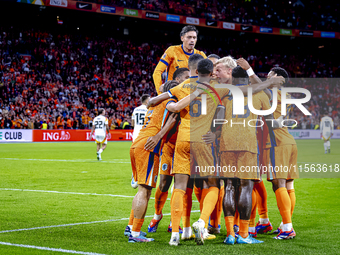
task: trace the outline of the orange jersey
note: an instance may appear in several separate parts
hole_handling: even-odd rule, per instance
[[[180,84],[173,88],[168,91],[169,95],[173,98],[176,98],[178,102],[179,101],[189,95],[195,90],[197,85],[196,80],[197,82],[197,76],[193,76],[186,80]],[[180,112],[181,122],[178,129],[177,141],[190,141],[190,108],[191,107],[187,106]]]
[[[206,58],[206,56],[204,52],[195,49],[192,53],[185,52],[183,45],[178,45],[174,46],[171,46],[166,50],[155,69],[155,70],[153,74],[154,83],[156,88],[157,93],[160,94],[160,90],[159,89],[162,84],[162,80],[161,76],[164,71],[166,70],[167,72],[167,76],[166,81],[174,79],[173,78],[173,73],[179,68],[188,68],[188,60],[191,55],[195,54],[199,54]]]
[[[256,122],[258,121],[258,116],[250,112],[247,104],[248,102],[246,95],[244,98],[245,110],[245,115],[233,115],[233,105],[233,98],[232,96],[225,99],[226,112],[225,119],[229,122],[221,126],[222,130],[220,142],[220,151],[248,151],[254,153],[258,153],[257,141],[256,134],[256,128],[255,126],[260,125]],[[266,110],[270,109],[270,104],[268,96],[264,92],[260,92],[253,95],[253,105],[255,109],[262,110]]]
[[[265,148],[269,148],[272,146],[274,147],[284,145],[292,144],[296,144],[295,140],[291,134],[289,134],[287,126],[282,128],[280,128],[272,130],[269,134],[270,135],[266,143]],[[274,113],[273,114],[274,118],[277,119],[281,116],[281,105],[282,101],[281,98],[281,93],[282,93],[281,89],[277,89],[277,107]],[[287,111],[288,115],[289,113],[292,109],[292,105],[287,105]],[[291,95],[287,93],[286,98],[291,98]],[[270,88],[269,90],[273,95],[273,92]],[[269,141],[270,138],[270,143]]]
[[[190,142],[197,142],[206,143],[202,139],[202,135],[206,134],[211,129],[212,121],[213,121],[217,106],[221,104],[219,101],[218,96],[212,91],[209,88],[208,91],[209,93],[205,92],[203,93],[194,100],[193,100],[191,104],[189,113],[191,118],[190,121]],[[229,95],[230,89],[222,88],[215,89],[218,94],[220,98]],[[202,106],[204,102],[202,101],[206,101],[206,112],[202,112]],[[215,82],[211,82],[210,84],[214,89],[216,82]]]
[[[136,139],[133,143],[131,147],[132,148],[144,148],[145,143],[146,143],[148,138],[154,136],[161,130],[163,121],[160,121],[163,119],[164,113],[166,110],[166,105],[170,102],[177,102],[173,99],[169,99],[164,101],[158,105],[154,107],[150,107],[145,117],[145,121],[143,126],[139,133],[138,137]],[[162,138],[152,152],[159,154],[161,146]]]

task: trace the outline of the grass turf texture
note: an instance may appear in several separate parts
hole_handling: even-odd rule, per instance
[[[335,254],[339,252],[339,218],[340,202],[337,195],[340,191],[340,178],[320,179],[321,178],[298,179],[295,183],[297,201],[293,217],[294,228],[298,236],[292,240],[273,240],[274,235],[259,235],[258,240],[264,240],[264,244],[227,246],[223,244],[226,233],[223,218],[221,233],[215,240],[206,241],[204,246],[197,246],[194,241],[182,241],[179,247],[169,247],[170,233],[166,232],[170,217],[165,215],[159,226],[157,233],[148,234],[148,237],[156,238],[154,243],[129,243],[123,233],[128,220],[120,220],[129,217],[132,199],[136,192],[130,185],[131,171],[129,161],[129,142],[110,142],[102,155],[104,163],[96,161],[95,143],[47,143],[25,144],[0,144],[0,179],[0,199],[1,203],[0,218],[0,231],[75,223],[112,220],[106,222],[3,233],[0,233],[0,242],[5,242],[104,254],[182,254],[194,253],[207,254],[262,254],[266,253],[275,254]],[[298,140],[299,162],[340,164],[340,140],[332,140],[331,154],[324,154],[322,140]],[[275,229],[281,221],[274,194],[269,183],[265,181],[268,193],[268,206],[270,219]],[[0,254],[62,254],[64,253],[9,246],[0,244]],[[152,216],[154,212],[154,200],[150,200],[147,215]],[[37,190],[82,193],[88,194],[81,194],[38,192]],[[145,219],[142,230],[146,231],[151,217]],[[162,213],[171,213],[168,200]],[[193,213],[191,219],[192,223],[198,219],[200,213]],[[117,197],[95,194],[106,194],[123,195],[129,197]],[[199,203],[193,202],[193,210],[199,210]],[[32,191],[19,191],[10,189],[26,189]],[[340,177],[340,173],[332,175]]]

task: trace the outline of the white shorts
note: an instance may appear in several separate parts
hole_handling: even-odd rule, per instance
[[[95,141],[96,145],[98,143],[103,144],[107,144],[106,134],[96,134],[95,137]]]
[[[331,134],[331,132],[329,131],[324,131],[322,134],[322,138],[320,139],[327,140],[330,138]]]

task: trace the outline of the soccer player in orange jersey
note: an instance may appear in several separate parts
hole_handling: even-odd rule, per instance
[[[199,54],[206,58],[206,55],[201,51],[194,49],[197,41],[198,31],[195,26],[188,25],[183,28],[180,34],[182,45],[170,46],[165,52],[162,56],[158,64],[155,69],[153,74],[153,78],[157,93],[160,94],[162,91],[159,89],[162,84],[162,74],[166,69],[167,73],[166,81],[173,80],[173,75],[175,71],[179,68],[188,67],[188,60],[191,55],[195,54]]]
[[[292,216],[295,205],[296,197],[295,199],[294,179],[298,178],[299,174],[297,170],[297,146],[295,140],[292,135],[289,134],[287,127],[281,127],[281,128],[269,131],[270,137],[270,145],[266,145],[266,150],[264,154],[266,158],[265,161],[268,162],[269,167],[267,173],[267,179],[272,182],[273,188],[277,201],[278,206],[282,219],[282,223],[278,230],[278,234],[274,239],[293,239],[296,235],[292,225]],[[287,82],[289,78],[287,71],[285,69],[278,67],[273,67],[266,78],[269,80],[275,75],[283,76]],[[281,115],[281,86],[274,86],[278,88],[277,94],[277,107],[273,115],[275,119],[286,117]],[[268,89],[270,98],[273,93],[272,89]],[[274,171],[276,167],[280,168],[280,171]],[[288,171],[282,171],[283,168],[288,169]],[[290,98],[289,93],[285,97]]]
[[[148,227],[148,232],[156,232],[159,224],[163,216],[162,211],[163,208],[168,196],[168,190],[171,184],[173,177],[171,173],[174,153],[175,145],[177,138],[177,125],[174,129],[176,128],[175,132],[169,138],[167,142],[165,142],[160,155],[160,178],[159,185],[155,194],[155,214]],[[185,68],[180,68],[175,71],[173,78],[179,84],[183,82],[189,78],[189,69]],[[165,88],[161,88],[162,91]]]
[[[129,235],[129,242],[149,242],[154,240],[146,237],[145,233],[141,232],[141,228],[143,224],[147,208],[148,202],[150,198],[152,188],[155,188],[158,174],[159,155],[162,144],[162,137],[174,126],[176,119],[175,115],[170,115],[162,129],[162,122],[159,121],[163,116],[166,109],[166,105],[170,102],[175,102],[175,99],[170,99],[154,107],[149,108],[145,118],[145,123],[137,138],[133,143],[130,149],[131,164],[134,177],[138,184],[138,191],[133,200],[129,223],[125,230],[124,235]],[[176,82],[171,81],[166,84],[168,89],[179,84]]]

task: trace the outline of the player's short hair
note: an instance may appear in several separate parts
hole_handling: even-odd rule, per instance
[[[173,74],[173,80],[177,79],[176,78],[181,76],[181,74],[182,76],[184,72],[185,72],[190,70],[187,68],[178,68]]]
[[[172,88],[180,84],[175,80],[170,80],[166,82],[165,82],[163,86],[163,90],[164,92],[168,91]]]
[[[198,54],[194,54],[190,56],[188,60],[188,66],[190,70],[195,70],[197,69],[197,65],[199,61],[203,60],[205,58],[202,55]]]
[[[234,69],[237,65],[236,60],[230,56],[228,56],[226,57],[221,58],[214,64],[216,65],[221,63],[227,68],[229,68]]]
[[[103,114],[105,110],[104,108],[99,108],[98,111],[99,114]]]
[[[249,76],[245,70],[241,67],[240,66],[236,66],[232,71],[233,84],[236,85],[240,84],[245,85],[247,85],[249,82]]]
[[[150,99],[150,95],[148,94],[143,94],[141,97],[141,103],[144,103],[149,97]]]
[[[273,71],[276,75],[277,73],[277,76],[281,76],[285,78],[285,82],[286,84],[289,80],[289,75],[287,71],[283,68],[279,67],[274,67],[269,71]]]
[[[208,59],[213,58],[215,58],[219,60],[220,59],[221,59],[218,55],[214,54],[209,54],[211,55],[207,56]]]
[[[195,26],[190,25],[186,25],[188,26],[183,27],[180,33],[180,35],[181,37],[185,35],[187,33],[192,31],[196,32],[196,35],[198,35],[198,31]]]
[[[197,65],[197,69],[198,73],[202,75],[206,75],[212,73],[214,68],[213,62],[211,60],[207,59],[202,59],[204,60],[199,61]]]

